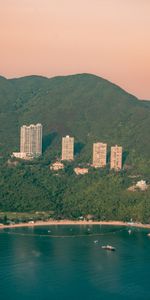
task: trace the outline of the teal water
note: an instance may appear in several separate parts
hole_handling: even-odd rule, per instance
[[[35,299],[40,300],[45,300],[49,299],[54,300],[84,299],[103,300],[111,299],[119,300],[123,299],[150,300],[150,240],[147,236],[148,231],[140,229],[133,229],[130,235],[127,228],[106,226],[51,226],[47,227],[41,227],[10,229],[0,230],[0,299],[12,300],[31,300]],[[111,244],[116,247],[116,252],[111,252],[101,249],[101,245]],[[98,243],[93,242],[98,239]]]

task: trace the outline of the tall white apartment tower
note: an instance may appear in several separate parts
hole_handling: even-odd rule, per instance
[[[112,147],[111,148],[111,152],[110,165],[110,169],[114,169],[114,170],[118,171],[122,169],[122,147],[117,145],[116,145]]]
[[[94,143],[93,146],[93,167],[98,168],[104,167],[106,166],[107,158],[107,144],[103,143]]]
[[[69,136],[68,134],[67,136],[62,138],[62,160],[66,160],[71,161],[69,160],[74,160],[74,138]]]
[[[29,156],[33,157],[40,156],[42,153],[42,125],[40,124],[35,124],[37,125],[32,124],[28,126],[24,125],[21,127],[20,138],[20,152],[22,153],[26,153],[28,157]]]

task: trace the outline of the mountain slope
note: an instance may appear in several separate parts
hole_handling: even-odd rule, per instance
[[[76,75],[61,77],[57,77],[50,79],[38,76],[32,76],[16,79],[7,80],[3,78],[0,81],[0,104],[2,108],[0,140],[6,141],[2,145],[2,149],[5,153],[6,149],[11,152],[19,147],[19,129],[22,124],[29,124],[39,122],[43,124],[45,138],[55,131],[56,135],[57,147],[62,135],[67,134],[75,136],[77,142],[82,144],[81,158],[86,160],[91,159],[92,143],[100,140],[106,142],[110,145],[117,143],[123,145],[124,149],[129,153],[128,157],[135,154],[144,158],[149,158],[150,148],[149,134],[150,118],[150,106],[145,102],[140,101],[135,97],[127,93],[119,87],[97,76],[89,74],[80,74]],[[7,136],[7,143],[5,137],[5,132]]]
[[[7,211],[40,211],[44,210],[53,211],[56,217],[76,218],[80,216],[92,213],[97,219],[117,219],[127,221],[131,219],[144,222],[150,222],[150,188],[145,192],[138,191],[134,193],[128,191],[128,187],[143,179],[150,183],[150,157],[150,140],[149,136],[150,120],[150,106],[148,102],[139,100],[119,87],[99,77],[88,74],[79,74],[74,76],[58,77],[50,79],[38,76],[31,76],[10,80],[0,77],[0,154],[5,159],[0,159],[0,210]],[[107,142],[109,152],[111,145],[118,144],[122,145],[124,150],[123,157],[125,171],[117,173],[109,171],[109,166],[102,170],[89,168],[89,174],[82,177],[74,174],[73,169],[79,162],[88,163],[92,161],[92,143],[98,141]],[[16,165],[7,160],[11,153],[19,150],[19,133],[21,125],[35,123],[40,121],[43,125],[43,157],[32,162],[20,162]],[[49,168],[50,162],[61,156],[61,136],[67,134],[73,135],[76,142],[75,146],[76,160],[71,164],[65,164],[65,168],[57,177]]]

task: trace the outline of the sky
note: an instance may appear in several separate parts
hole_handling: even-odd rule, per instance
[[[129,92],[141,99],[150,99],[150,0],[0,0],[0,75],[9,78],[19,77],[33,74],[51,77],[59,75],[66,75],[80,73],[91,73],[107,79],[117,84]]]

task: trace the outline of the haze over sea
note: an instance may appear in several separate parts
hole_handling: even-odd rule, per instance
[[[0,299],[30,300],[35,299],[43,300],[50,299],[54,300],[85,299],[103,300],[112,299],[118,300],[123,299],[150,300],[149,280],[150,268],[150,240],[147,236],[148,230],[134,228],[130,233],[126,227],[104,226],[90,226],[58,226],[5,229],[0,231]],[[117,248],[115,252],[108,251],[101,249],[101,245],[112,245]]]

